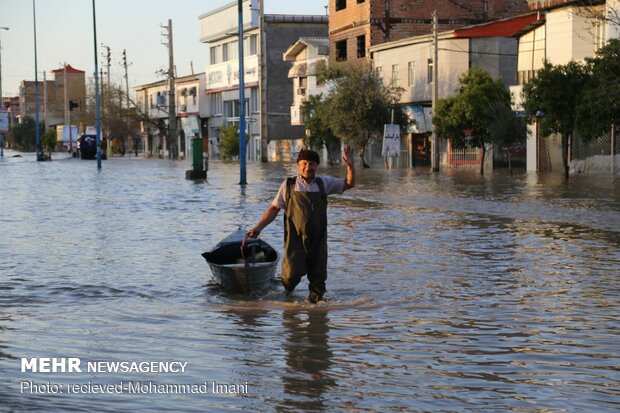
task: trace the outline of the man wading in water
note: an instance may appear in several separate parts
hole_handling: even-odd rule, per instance
[[[351,148],[346,145],[343,158],[347,170],[346,178],[337,178],[330,176],[315,176],[320,160],[318,153],[311,150],[301,150],[297,159],[298,175],[283,182],[274,200],[265,211],[257,225],[249,230],[245,237],[256,238],[266,226],[274,220],[281,209],[285,209],[284,218],[284,247],[285,251],[281,275],[281,281],[290,295],[300,281],[302,276],[307,274],[309,282],[309,301],[315,303],[321,300],[326,290],[325,283],[327,276],[327,196],[331,194],[340,194],[354,186],[355,180],[354,160]]]

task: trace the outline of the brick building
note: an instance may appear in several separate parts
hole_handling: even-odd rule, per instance
[[[510,17],[528,12],[528,0],[329,0],[329,25],[330,59],[343,60],[368,59],[368,47],[388,42],[430,33],[433,10],[437,10],[439,23],[438,31],[444,31],[468,25],[483,23],[492,20]]]

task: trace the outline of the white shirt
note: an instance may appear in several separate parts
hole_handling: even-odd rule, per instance
[[[318,176],[323,182],[326,195],[337,194],[343,194],[345,185],[346,178],[337,178],[330,176]],[[316,178],[308,184],[300,175],[297,175],[294,188],[295,191],[308,192],[320,192],[320,188],[316,182]],[[286,204],[287,180],[284,180],[279,189],[272,203],[272,205],[280,209],[285,208]]]

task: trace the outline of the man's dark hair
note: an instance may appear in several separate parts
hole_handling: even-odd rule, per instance
[[[316,162],[318,164],[320,164],[320,159],[319,154],[315,151],[307,149],[302,149],[299,153],[297,158],[297,162],[304,160]]]

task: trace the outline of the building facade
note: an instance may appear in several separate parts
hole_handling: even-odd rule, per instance
[[[507,88],[516,82],[518,42],[516,35],[538,25],[540,17],[536,12],[472,26],[468,26],[440,33],[438,37],[438,99],[443,99],[455,95],[460,76],[472,67],[478,67],[486,71],[495,79],[501,79]],[[414,166],[427,163],[430,158],[430,135],[432,131],[432,118],[431,114],[433,78],[433,40],[431,35],[424,35],[382,44],[369,48],[374,68],[382,75],[384,82],[403,88],[404,92],[400,102],[414,122],[407,134],[401,135],[401,147],[400,166]],[[455,166],[462,161],[453,156],[450,145],[446,143],[442,146],[441,165]],[[476,156],[475,150],[472,156]]]
[[[565,0],[539,0],[537,1],[528,1],[529,7],[540,15],[539,24],[522,33],[518,37],[517,82],[510,89],[515,101],[515,110],[522,110],[521,102],[523,85],[535,76],[536,72],[543,67],[545,60],[554,65],[563,65],[572,60],[584,62],[585,58],[595,56],[596,51],[611,38],[620,38],[620,0],[607,1],[581,2]],[[536,123],[530,125],[527,141],[527,170],[532,171],[560,170],[563,169],[559,137],[539,137]]]
[[[177,122],[177,139],[178,157],[188,159],[191,155],[191,139],[195,137],[206,138],[207,133],[206,128],[208,105],[205,89],[206,82],[204,73],[175,78],[175,103]],[[168,127],[169,87],[168,79],[135,87],[137,110],[141,118],[140,127],[142,143],[146,156],[163,157],[171,157]]]
[[[46,127],[51,127],[69,122],[69,111],[72,117],[71,123],[79,123],[85,108],[86,100],[85,72],[74,68],[68,64],[63,67],[52,71],[52,80],[43,80],[38,82],[39,104],[39,120],[45,123]],[[19,102],[21,111],[20,118],[27,117],[35,118],[36,104],[35,81],[29,81],[23,80],[20,84]],[[70,112],[69,105],[71,101],[78,105]]]
[[[291,141],[304,135],[303,126],[291,124],[291,110],[293,87],[287,75],[291,64],[282,60],[282,53],[300,37],[327,36],[327,16],[265,15],[261,11],[262,2],[255,0],[244,0],[243,5],[243,26],[244,31],[243,48],[245,108],[247,154],[249,161],[291,159]],[[210,60],[205,70],[207,81],[206,91],[209,103],[209,130],[211,154],[216,154],[220,133],[227,125],[239,123],[239,58],[237,1],[200,16],[201,34],[200,41],[209,44]]]
[[[329,0],[329,25],[330,59],[342,61],[368,58],[368,48],[375,45],[431,33],[432,14],[435,9],[438,15],[438,31],[445,31],[461,27],[519,15],[528,11],[527,0],[419,0]]]

